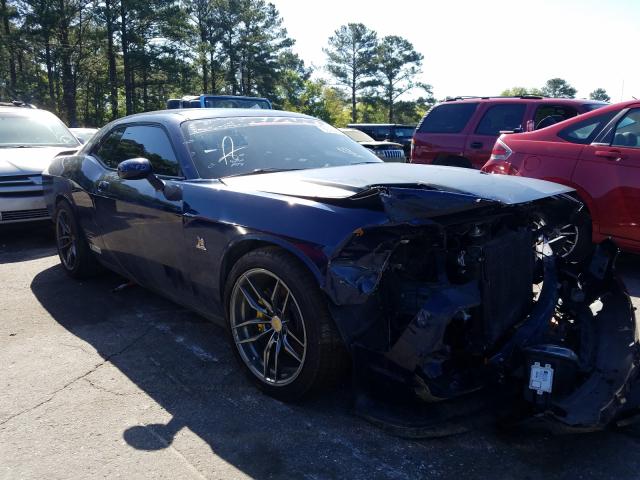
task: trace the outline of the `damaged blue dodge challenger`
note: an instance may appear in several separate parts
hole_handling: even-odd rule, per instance
[[[513,393],[527,415],[577,429],[594,430],[638,413],[638,329],[629,297],[613,271],[617,249],[609,242],[579,253],[572,234],[581,220],[581,205],[564,186],[531,179],[488,174],[459,168],[385,163],[334,128],[310,116],[278,111],[198,109],[144,113],[111,122],[75,154],[57,157],[43,174],[46,202],[55,224],[57,247],[63,268],[74,279],[94,274],[104,267],[226,326],[236,356],[251,379],[269,395],[290,401],[331,382],[350,364],[355,387],[371,396],[407,394],[430,409],[482,391]]]

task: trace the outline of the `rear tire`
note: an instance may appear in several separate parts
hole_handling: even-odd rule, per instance
[[[283,401],[295,401],[311,391],[320,389],[336,382],[340,377],[346,363],[346,352],[331,317],[324,297],[312,275],[295,257],[277,247],[268,247],[251,251],[239,259],[230,272],[225,289],[225,303],[228,329],[233,351],[253,383],[266,393]]]
[[[60,201],[57,206],[54,215],[56,244],[59,256],[62,266],[67,274],[71,277],[77,279],[86,278],[94,275],[99,272],[100,266],[90,249],[87,241],[78,223],[73,210],[67,201]]]

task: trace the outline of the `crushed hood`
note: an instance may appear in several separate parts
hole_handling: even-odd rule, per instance
[[[431,189],[474,196],[481,199],[500,202],[506,204],[514,204],[534,201],[542,198],[572,191],[569,187],[547,181],[511,176],[486,174],[476,170],[452,167],[381,162],[367,164],[271,173],[224,178],[223,182],[231,188],[315,199],[338,199],[351,197],[376,186],[405,187],[426,187]]]
[[[65,152],[73,150],[71,147],[34,147],[30,148],[0,148],[0,176],[5,175],[39,174],[48,167],[52,159],[61,152]]]

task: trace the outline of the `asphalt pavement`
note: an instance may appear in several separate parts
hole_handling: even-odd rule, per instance
[[[521,479],[640,478],[640,426],[589,434],[559,435],[498,429],[488,424],[467,433],[437,439],[414,441],[393,437],[351,414],[348,384],[296,405],[285,404],[260,394],[240,372],[222,330],[201,317],[137,286],[113,292],[124,280],[110,273],[81,283],[68,278],[59,265],[50,225],[0,229],[0,479],[188,478],[235,479],[245,478],[332,479],[498,478]],[[636,306],[640,305],[640,257],[623,256],[619,265]]]

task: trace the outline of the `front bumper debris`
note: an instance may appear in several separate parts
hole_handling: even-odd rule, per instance
[[[614,422],[626,422],[640,412],[640,388],[637,381],[640,358],[638,327],[630,298],[614,270],[617,249],[609,242],[597,247],[587,267],[561,264],[548,250],[541,260],[544,267],[542,288],[525,319],[518,323],[494,351],[488,352],[482,364],[454,368],[444,354],[447,330],[459,312],[479,307],[481,296],[474,283],[444,288],[427,300],[391,347],[382,355],[362,343],[354,345],[355,413],[394,434],[407,437],[435,437],[462,432],[489,422],[527,423],[544,424],[556,431],[590,431],[602,429]]]

